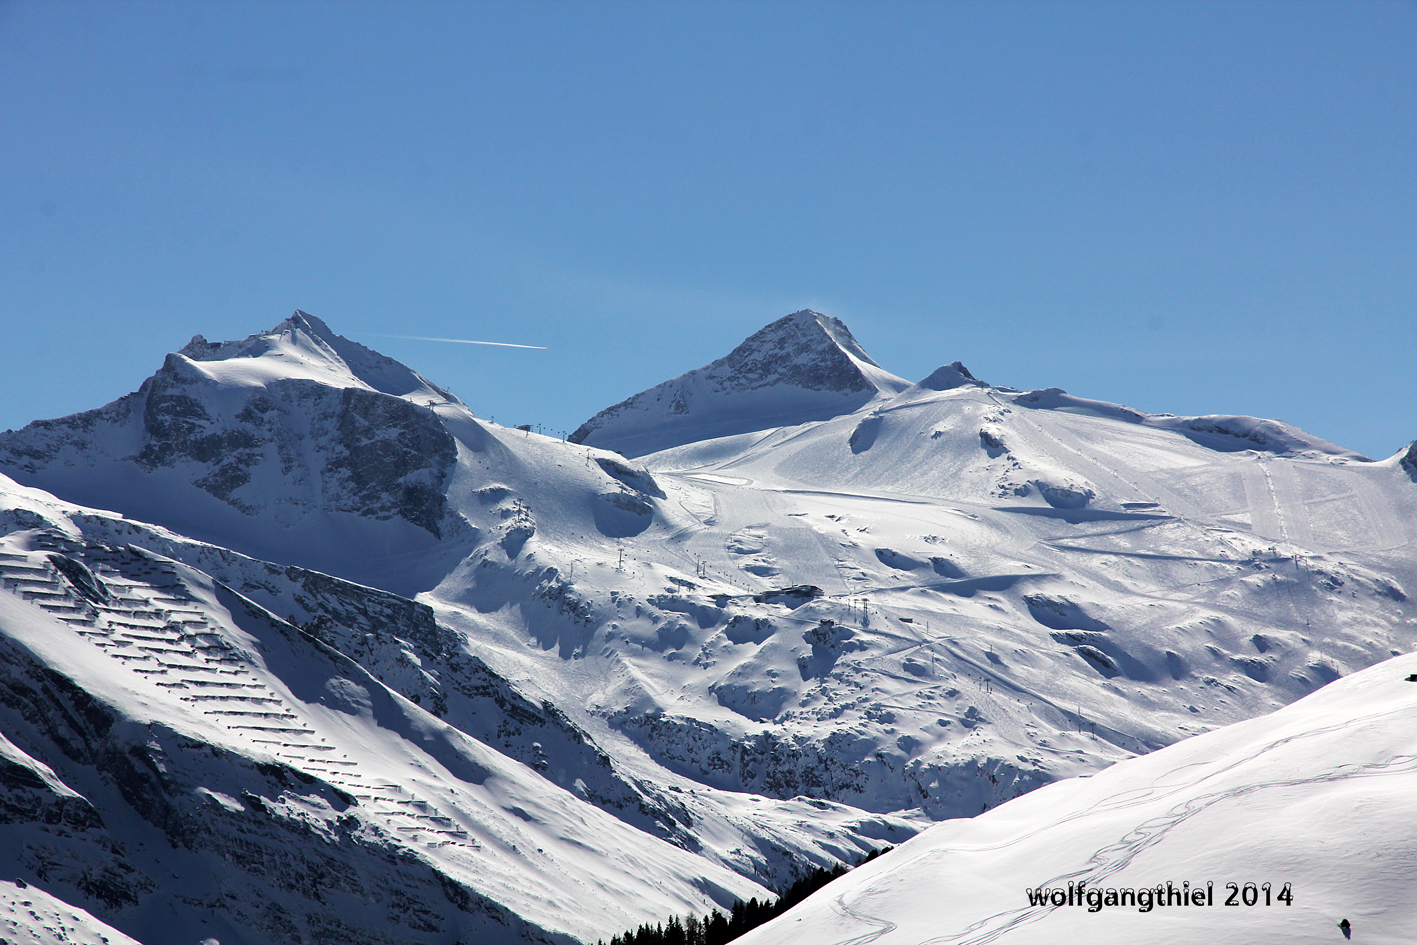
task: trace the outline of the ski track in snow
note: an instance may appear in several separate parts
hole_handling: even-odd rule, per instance
[[[1244,486],[1252,530],[1256,536],[1270,540],[1285,540],[1285,531],[1280,511],[1277,504],[1272,481],[1265,464],[1261,459],[1244,467]]]
[[[1390,776],[1417,771],[1417,754],[1398,754],[1386,760],[1357,765],[1346,765],[1307,777],[1274,778],[1189,797],[1166,812],[1143,821],[1109,845],[1099,848],[1088,858],[1088,867],[1051,877],[1033,888],[1053,888],[1073,882],[1096,888],[1129,865],[1137,855],[1160,842],[1175,828],[1221,802],[1263,791],[1364,778]],[[1149,788],[1127,790],[1090,807],[1052,821],[993,846],[971,848],[974,853],[1013,847],[1069,822],[1137,806],[1185,789],[1192,781],[1168,786],[1161,783],[1187,768],[1209,766],[1202,760],[1171,770],[1154,780]],[[961,931],[924,939],[914,945],[983,945],[997,941],[1019,927],[1039,921],[1063,906],[1051,905],[1013,909],[983,917]],[[1213,779],[1287,745],[1339,731],[1393,722],[1407,715],[1407,725],[1414,722],[1412,706],[1403,706],[1275,739],[1207,773],[1201,781]],[[846,894],[836,897],[835,906],[842,915],[879,927],[871,933],[834,941],[830,945],[860,945],[877,940],[896,927],[886,919],[858,912],[845,903]],[[901,871],[925,858],[938,859],[954,852],[948,849],[935,848],[896,867]]]
[[[874,930],[848,939],[833,943],[831,945],[868,945],[893,931],[898,927],[896,923],[879,917],[873,916],[854,910],[839,896],[834,900],[833,908],[840,915],[864,924],[877,926]]]
[[[1166,485],[1162,472],[1143,473],[1116,449],[1108,449],[1108,444],[1089,442],[1072,426],[1080,421],[1067,414],[1055,413],[1052,418],[1058,420],[1059,433],[1055,433],[1030,416],[1030,410],[1012,408],[1014,422],[1025,425],[1043,439],[1053,444],[1067,454],[1066,464],[1075,467],[1088,478],[1100,484],[1109,480],[1121,486],[1123,494],[1130,493],[1138,497],[1158,501],[1161,507],[1183,519],[1199,525],[1210,524],[1216,519],[1214,513]],[[1202,467],[1194,475],[1214,474],[1213,468]],[[1101,449],[1108,459],[1105,465],[1096,458]],[[1002,407],[1007,406],[991,393],[991,398]]]
[[[1380,553],[1407,545],[1417,536],[1417,524],[1406,516],[1399,515],[1391,504],[1364,475],[1349,477],[1348,482],[1370,528],[1374,530],[1375,538],[1370,544],[1355,548],[1345,546],[1343,550],[1358,550],[1368,553]]]
[[[1283,537],[1286,541],[1306,549],[1315,547],[1306,504],[1302,499],[1300,488],[1292,466],[1285,463],[1266,462],[1261,459],[1260,464],[1264,470],[1275,504],[1276,514],[1280,520]]]

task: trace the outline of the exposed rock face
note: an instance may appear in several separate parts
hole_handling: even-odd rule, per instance
[[[615,449],[627,455],[639,455],[704,438],[729,435],[832,417],[855,409],[885,392],[896,393],[910,385],[877,366],[840,320],[805,310],[781,318],[750,336],[726,356],[634,396],[595,415],[570,436],[571,441]]]
[[[139,540],[216,577],[273,612],[288,614],[290,623],[369,670],[382,683],[450,725],[538,771],[545,778],[633,826],[683,845],[691,844],[691,818],[661,790],[623,773],[593,738],[551,703],[532,701],[468,649],[462,635],[439,624],[431,607],[398,595],[295,566],[278,566],[226,550],[161,536],[142,526],[128,526],[137,531],[121,537]],[[107,544],[62,541],[66,554],[49,554],[49,559],[80,598],[111,600],[105,585],[84,562],[86,557],[130,557]],[[536,599],[563,612],[575,608],[552,570],[537,590]],[[96,516],[85,523],[97,531],[108,523]]]
[[[553,941],[429,864],[399,855],[380,832],[353,816],[359,801],[341,789],[303,770],[226,751],[159,724],[137,722],[9,642],[0,643],[0,724],[21,747],[6,751],[20,760],[0,757],[0,831],[22,851],[17,864],[34,880],[68,895],[71,902],[127,926],[143,925],[140,910],[160,907],[190,926],[201,916],[241,927],[247,942],[432,942],[448,925],[485,925],[510,940]],[[205,880],[159,874],[152,859],[140,867],[87,797],[101,802],[128,845],[170,850],[177,863],[189,856],[213,865],[218,879],[207,896],[194,895]]]
[[[304,513],[343,512],[384,521],[398,518],[440,537],[446,505],[442,486],[457,454],[454,441],[427,403],[453,397],[402,366],[335,335],[315,318],[299,313],[270,332],[220,346],[197,337],[180,353],[168,354],[163,367],[135,392],[104,407],[58,420],[38,421],[21,430],[0,435],[0,464],[23,482],[138,514],[157,504],[183,502],[172,486],[187,484],[247,516],[270,514],[289,528]],[[129,490],[112,490],[113,476],[132,482]],[[252,374],[266,383],[249,384]]]
[[[554,783],[679,845],[692,843],[687,814],[659,806],[615,771],[608,757],[554,706],[533,704],[457,642],[425,605],[297,568],[282,569],[206,546],[178,544],[190,554],[224,565],[228,575],[302,610],[305,628],[278,619],[225,586],[152,552],[75,538],[35,520],[21,536],[9,535],[0,558],[6,625],[0,637],[0,849],[25,878],[148,941],[171,940],[210,920],[229,940],[256,945],[292,942],[433,943],[453,928],[475,941],[566,943],[574,940],[525,920],[472,879],[465,862],[409,842],[438,832],[475,852],[482,849],[429,794],[382,782],[328,743],[299,706],[307,698],[338,713],[375,718],[414,741],[432,763],[466,786],[493,780],[509,791],[508,770],[464,733],[504,748]],[[68,646],[90,646],[115,659],[104,684],[54,668],[32,632],[13,635],[19,610],[40,610],[80,633]],[[460,726],[449,730],[407,704],[392,703],[375,680],[383,678]],[[157,684],[161,705],[132,698],[129,665]],[[154,909],[182,928],[154,934]],[[285,673],[284,684],[272,688],[262,657]],[[371,677],[345,650],[378,672]]]
[[[430,410],[384,394],[347,388],[340,392],[337,432],[331,439],[323,479],[328,494],[331,484],[339,497],[336,509],[384,519],[396,515],[439,536],[439,523],[446,507],[441,485],[457,454],[453,439]]]
[[[879,811],[918,807],[934,815],[966,809],[979,812],[1048,783],[1048,776],[1016,760],[960,754],[956,756],[938,755],[929,759],[908,757],[909,743],[890,751],[874,751],[865,759],[851,732],[839,732],[820,739],[779,736],[768,730],[750,737],[734,737],[699,720],[665,715],[625,715],[614,721],[671,770],[679,771],[718,787],[783,799],[802,796]],[[958,722],[962,728],[972,729],[989,724],[976,707],[970,705]]]
[[[114,714],[69,679],[46,668],[20,649],[0,640],[0,690],[0,716],[6,736],[0,736],[0,832],[4,847],[17,853],[18,864],[43,881],[70,886],[108,910],[136,906],[142,897],[157,886],[129,860],[92,801],[66,784],[54,770],[72,764],[96,767],[115,758],[109,737],[115,722]],[[48,755],[50,765],[36,759]]]
[[[760,329],[722,359],[708,366],[707,375],[711,380],[709,389],[724,392],[750,390],[780,384],[811,390],[850,393],[874,389],[874,385],[862,371],[860,362],[876,366],[840,320],[805,310],[785,317]]]

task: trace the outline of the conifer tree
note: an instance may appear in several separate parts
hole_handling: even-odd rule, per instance
[[[725,945],[750,930],[782,914],[849,870],[846,865],[839,863],[830,869],[818,868],[795,882],[775,900],[758,900],[755,896],[747,902],[736,900],[728,917],[715,908],[702,919],[690,914],[682,920],[677,916],[671,916],[666,923],[653,926],[643,924],[633,931],[611,937],[610,945]],[[892,848],[887,847],[870,852],[861,862],[868,862]]]
[[[705,926],[705,945],[725,945],[730,939],[729,921],[720,911],[714,910],[706,921]]]

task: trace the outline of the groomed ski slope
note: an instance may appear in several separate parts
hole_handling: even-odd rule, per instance
[[[1355,943],[1411,943],[1417,923],[1417,699],[1417,653],[1374,665],[1268,716],[1241,722],[1116,765],[1093,776],[1056,783],[976,817],[940,823],[880,859],[853,871],[780,918],[738,940],[743,945],[962,945],[1082,942],[1099,945],[1151,942],[1233,945],[1342,942],[1338,923],[1347,918]],[[1212,905],[1155,907],[1066,905],[1030,906],[1026,889],[1065,888],[1071,883],[1104,890],[1214,885]],[[1237,884],[1236,906],[1225,905],[1229,883]],[[1245,905],[1246,883],[1255,883],[1255,905]],[[1277,899],[1287,885],[1293,897],[1288,906]]]

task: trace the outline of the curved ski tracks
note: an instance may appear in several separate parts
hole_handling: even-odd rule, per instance
[[[1112,843],[1096,849],[1083,869],[1049,878],[1035,886],[1055,887],[1060,884],[1083,882],[1095,887],[1128,866],[1139,854],[1163,840],[1172,830],[1217,804],[1266,790],[1417,772],[1417,754],[1402,753],[1383,761],[1357,765],[1341,765],[1311,776],[1261,780],[1188,798],[1164,813],[1142,821]],[[997,941],[1015,929],[1044,918],[1059,907],[1050,905],[1012,909],[982,918],[961,931],[923,939],[916,945],[983,945]],[[993,849],[1012,846],[1053,828],[1099,811],[1127,808],[1184,788],[1185,784],[1167,786],[1162,783],[1180,771],[1206,763],[1198,762],[1167,771],[1146,788],[1125,790],[1094,806],[1075,812],[1013,838]],[[1382,720],[1413,714],[1412,706],[1404,706],[1275,739],[1205,775],[1203,779],[1214,778],[1286,745],[1341,730],[1368,727]],[[866,933],[832,941],[829,945],[868,945],[897,928],[890,920],[855,910],[844,901],[848,894],[841,894],[832,906],[841,915],[878,928]],[[933,849],[896,868],[906,868],[924,858],[937,858],[953,852],[947,849]]]

